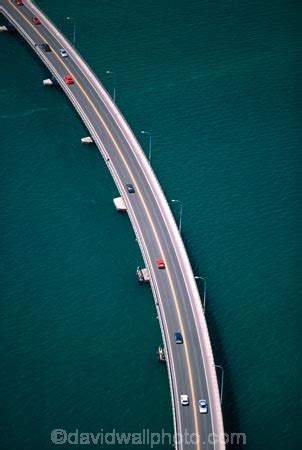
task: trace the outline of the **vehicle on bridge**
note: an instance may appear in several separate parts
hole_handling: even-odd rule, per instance
[[[63,80],[64,80],[66,84],[71,85],[69,84],[74,84],[74,80],[72,76],[70,74],[66,74],[63,78]]]
[[[50,47],[47,43],[43,43],[39,46],[46,52],[50,52],[52,51]]]
[[[132,184],[128,183],[127,185],[126,183],[126,186],[128,193],[135,193],[135,190]]]
[[[184,406],[188,406],[189,404],[189,396],[187,394],[183,394],[180,396],[181,402],[181,404]]]
[[[18,6],[23,6],[23,1],[21,0],[15,0],[15,4]]]
[[[161,269],[165,269],[165,263],[163,259],[162,258],[158,258],[157,260],[156,258],[156,263],[158,268]]]
[[[63,58],[68,57],[68,53],[67,52],[64,48],[60,48],[59,50],[60,54]]]
[[[206,400],[199,400],[198,404],[199,406],[199,412],[203,414],[206,414],[208,412],[208,408]]]
[[[175,332],[174,335],[175,340],[176,344],[183,344],[183,338],[180,332]]]
[[[38,17],[37,16],[33,16],[32,18],[32,22],[36,25],[42,24],[41,23]]]

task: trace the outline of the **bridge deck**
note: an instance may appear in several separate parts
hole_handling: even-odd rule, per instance
[[[161,326],[168,369],[172,401],[175,432],[193,437],[191,441],[177,443],[177,449],[210,449],[223,450],[225,446],[223,440],[223,423],[216,375],[211,347],[206,324],[196,284],[185,249],[169,207],[159,184],[143,152],[129,127],[121,114],[91,70],[62,34],[38,8],[28,1],[24,0],[24,6],[17,6],[9,0],[0,0],[0,10],[27,41],[56,78],[82,118],[101,153],[123,198],[149,273],[150,281]],[[208,414],[199,414],[198,399],[206,399],[209,406]],[[180,394],[189,394],[190,405],[186,407],[180,405]],[[181,345],[175,344],[174,331],[180,331],[185,342]],[[63,77],[67,72],[73,76],[75,83],[71,85],[64,84]],[[159,257],[164,259],[166,268],[160,271],[156,265],[156,261]],[[45,53],[39,45],[46,41],[53,51]],[[58,51],[63,47],[68,51],[69,57],[63,59]],[[37,26],[32,23],[32,16],[39,16],[41,24]],[[129,193],[126,188],[127,183],[133,184],[136,193]],[[213,432],[218,439],[213,440]]]

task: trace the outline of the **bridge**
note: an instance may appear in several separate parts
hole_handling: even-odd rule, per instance
[[[167,201],[156,177],[136,138],[119,110],[93,72],[76,50],[43,12],[30,1],[0,0],[0,11],[23,37],[40,58],[59,83],[84,122],[101,154],[125,203],[145,263],[148,270],[165,349],[172,404],[172,409],[175,433],[180,437],[175,446],[177,450],[225,449],[222,414],[215,365],[206,322],[193,272],[182,240]],[[208,406],[208,413],[199,412],[199,399],[206,399]],[[183,393],[189,396],[189,405],[185,406],[181,404],[180,398]],[[183,344],[176,344],[174,332],[181,332]],[[157,258],[163,258],[166,269],[159,269],[156,263]],[[74,84],[67,84],[63,77],[67,74],[72,77]],[[63,58],[59,51],[62,47],[67,50],[68,57]],[[46,51],[40,46],[44,43],[49,45],[51,51]],[[132,184],[135,192],[128,192],[127,184]],[[33,17],[38,17],[40,23],[33,23]]]

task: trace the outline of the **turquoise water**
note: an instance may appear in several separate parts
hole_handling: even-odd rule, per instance
[[[76,45],[110,93],[114,83],[105,70],[117,72],[117,103],[147,152],[149,140],[139,132],[143,129],[153,132],[152,164],[167,196],[183,201],[183,235],[195,273],[207,279],[206,313],[216,361],[225,368],[223,407],[226,432],[247,433],[246,449],[280,450],[298,447],[301,411],[298,376],[301,335],[299,322],[301,279],[301,151],[301,84],[297,83],[301,74],[299,11],[294,2],[228,1],[162,2],[158,0],[80,1],[39,0],[39,4],[71,39],[74,26],[65,16],[76,17]],[[57,89],[44,89],[41,82],[48,72],[18,36],[0,34],[1,171],[1,355],[1,450],[54,449],[49,433],[56,428],[95,433],[102,431],[139,432],[143,429],[173,431],[167,372],[155,359],[155,351],[161,339],[150,289],[138,286],[133,273],[142,260],[127,216],[116,215],[112,202],[116,189],[96,149],[83,147],[78,140],[88,133],[63,94]]]

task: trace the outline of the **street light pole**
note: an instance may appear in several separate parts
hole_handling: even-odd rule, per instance
[[[221,406],[222,404],[223,391],[224,383],[224,370],[222,366],[214,364],[214,365],[216,368],[220,368],[222,372],[221,381],[220,398]]]
[[[172,199],[172,202],[176,202],[180,204],[180,211],[179,226],[179,231],[181,235],[182,223],[182,217],[183,205],[181,201],[180,200]]]
[[[113,81],[114,85],[113,88],[113,100],[115,104],[116,100],[116,73],[112,71],[108,70],[107,69],[106,73],[109,74],[113,75],[114,80]]]
[[[203,280],[203,307],[205,313],[206,294],[206,279],[204,277],[198,276],[194,276],[195,279],[199,279]]]
[[[74,18],[73,17],[69,17],[69,16],[65,18],[68,20],[73,20],[73,43],[75,47],[76,37],[76,22]]]
[[[152,146],[152,137],[150,132],[142,130],[141,132],[142,134],[146,134],[149,135],[149,156],[148,154],[149,163],[151,162],[151,158]]]

